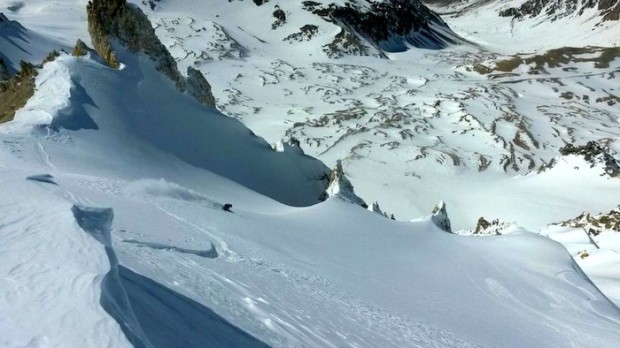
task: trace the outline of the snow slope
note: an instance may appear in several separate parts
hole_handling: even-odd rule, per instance
[[[604,21],[596,3],[604,1],[591,1],[586,3],[595,5],[587,6],[584,1],[550,1],[538,0],[541,4],[546,3],[538,14],[530,13],[520,17],[500,16],[501,12],[511,8],[518,8],[527,1],[516,0],[506,1],[470,0],[472,1],[455,1],[447,3],[429,1],[429,6],[441,14],[455,32],[465,38],[480,44],[495,52],[506,54],[520,52],[533,52],[568,46],[574,47],[593,46],[618,46],[618,20]],[[612,1],[605,1],[608,5]]]
[[[12,133],[30,132],[33,126],[48,125],[52,128],[101,130],[91,136],[102,140],[95,146],[107,146],[118,151],[144,146],[143,142],[153,143],[160,149],[173,154],[193,166],[207,169],[241,183],[257,191],[292,205],[306,205],[316,203],[325,186],[320,179],[329,171],[322,163],[302,154],[296,149],[289,147],[283,152],[277,152],[261,139],[255,136],[240,123],[222,115],[213,110],[205,109],[188,97],[179,96],[171,81],[157,74],[147,57],[134,57],[130,55],[120,55],[126,66],[118,75],[104,74],[111,69],[89,59],[77,59],[64,55],[54,62],[37,77],[37,90],[25,107],[16,114],[15,121],[7,125],[7,132]],[[96,172],[98,166],[85,158],[84,167]],[[251,172],[240,170],[242,165],[252,168]],[[109,164],[121,166],[112,158]],[[277,172],[286,173],[286,177],[278,177]],[[210,129],[218,130],[212,134],[205,133]],[[50,149],[50,155],[54,156],[54,149]],[[135,170],[125,165],[125,170]],[[118,115],[115,119],[109,115]],[[141,157],[141,153],[133,156]]]
[[[474,238],[446,233],[427,219],[414,222],[396,222],[335,196],[320,204],[317,177],[326,170],[323,164],[289,147],[277,152],[237,121],[227,118],[179,93],[145,55],[132,55],[117,46],[123,70],[108,69],[95,55],[78,58],[63,54],[38,72],[35,94],[11,123],[0,125],[0,274],[0,346],[169,346],[172,342],[185,346],[301,346],[332,347],[577,346],[614,347],[620,337],[620,311],[581,271],[564,247],[550,239],[521,230],[505,236]],[[576,178],[587,184],[570,202],[558,187],[572,183],[561,163],[546,172],[514,178],[518,192],[502,186],[483,194],[490,198],[475,203],[474,188],[485,181],[470,181],[471,197],[458,190],[461,212],[489,207],[510,216],[534,214],[532,225],[569,212],[554,205],[554,214],[516,205],[521,192],[523,202],[530,201],[535,192],[553,202],[562,201],[573,211],[595,187],[602,207],[611,202],[617,184],[584,163]],[[354,162],[344,170],[355,179],[370,167],[355,169]],[[415,204],[424,205],[432,194],[418,196],[405,192]],[[423,190],[436,191],[440,186],[428,181]],[[232,213],[222,210],[225,203],[233,204]],[[438,175],[429,164],[427,175]],[[516,197],[510,202],[499,202],[504,197]],[[450,169],[446,178],[456,177]],[[548,201],[533,203],[543,207]]]
[[[600,51],[575,55],[558,64],[544,63],[538,69],[527,63],[518,64],[510,70],[482,74],[475,70],[482,65],[492,67],[504,60],[511,60],[516,52],[526,52],[528,57],[543,53],[539,50],[570,45],[600,45],[611,47],[617,44],[618,26],[595,27],[595,38],[579,36],[594,23],[577,24],[558,21],[541,25],[540,32],[525,25],[517,31],[521,39],[509,37],[509,20],[496,14],[499,3],[492,2],[476,11],[446,20],[453,30],[478,45],[465,44],[438,50],[413,49],[398,53],[383,52],[388,58],[346,56],[331,60],[321,49],[338,34],[339,27],[306,10],[297,2],[269,2],[259,7],[248,1],[235,1],[224,4],[183,0],[158,2],[154,10],[141,6],[152,21],[157,33],[181,66],[193,66],[203,71],[211,84],[220,110],[241,120],[251,129],[273,143],[289,137],[298,138],[304,151],[319,158],[332,168],[340,159],[361,198],[379,201],[384,209],[402,220],[408,220],[428,213],[438,201],[445,200],[451,208],[452,221],[456,229],[470,229],[480,216],[511,221],[532,230],[538,230],[550,223],[574,217],[585,210],[604,211],[616,206],[620,182],[572,171],[561,181],[525,178],[559,154],[559,149],[568,143],[584,144],[591,139],[605,145],[617,158],[620,123],[617,75],[619,60],[612,54],[607,66],[599,66]],[[298,42],[284,40],[305,25],[316,25],[319,29],[314,37]],[[271,25],[276,6],[287,14],[287,22],[274,30]],[[567,180],[575,190],[564,190]],[[541,185],[531,186],[529,181],[538,181]],[[561,33],[557,28],[571,28]]]
[[[28,181],[19,173],[4,167],[8,160],[14,162],[15,158],[2,156],[1,179],[2,222],[0,229],[0,253],[2,261],[0,267],[0,347],[29,347],[106,346],[121,347],[130,346],[119,326],[99,305],[104,277],[110,269],[110,263],[103,247],[99,242],[80,229],[71,211],[70,193],[55,185]],[[3,137],[3,156],[6,143]]]

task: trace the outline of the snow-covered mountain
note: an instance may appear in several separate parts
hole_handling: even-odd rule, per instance
[[[292,138],[299,140],[304,151],[321,159],[330,167],[341,160],[358,192],[368,200],[378,200],[383,208],[402,219],[410,219],[424,214],[442,199],[452,207],[453,222],[457,228],[471,228],[479,216],[492,216],[536,229],[549,223],[574,216],[586,209],[605,210],[616,205],[617,199],[608,188],[602,189],[604,200],[588,193],[599,190],[591,182],[580,185],[582,206],[558,210],[556,214],[532,215],[546,205],[536,198],[538,190],[528,191],[527,179],[512,177],[536,171],[554,158],[567,143],[579,145],[598,140],[613,156],[619,150],[614,140],[618,137],[617,89],[615,77],[618,49],[612,46],[617,40],[617,27],[596,27],[598,42],[583,36],[580,26],[561,36],[565,42],[587,40],[596,47],[557,47],[557,36],[549,32],[549,27],[518,30],[515,34],[515,48],[503,44],[510,33],[510,19],[494,15],[495,24],[477,17],[488,17],[488,12],[457,17],[453,23],[448,22],[451,33],[469,39],[441,50],[412,49],[402,52],[386,50],[360,36],[358,42],[365,47],[373,46],[379,53],[368,56],[334,55],[324,49],[336,40],[343,29],[327,10],[323,12],[316,10],[343,5],[329,2],[268,2],[259,6],[249,1],[235,1],[217,7],[187,0],[173,2],[159,1],[152,11],[148,5],[142,7],[153,22],[157,33],[182,68],[192,66],[202,71],[212,85],[218,109],[241,120],[255,132],[273,143]],[[490,205],[498,190],[521,191],[512,199]],[[289,38],[307,27],[317,27],[300,41]],[[286,21],[274,28],[274,13],[284,12]],[[534,45],[555,48],[551,51],[532,51]],[[538,30],[545,29],[546,36],[531,40]],[[463,27],[480,30],[480,35],[465,31]],[[460,205],[461,197],[478,197]],[[566,23],[557,21],[549,25],[560,27]],[[565,197],[558,197],[557,204],[563,204]],[[190,18],[180,15],[192,11]]]
[[[617,212],[619,187],[618,28],[598,17],[579,22],[572,16],[514,19],[497,15],[499,7],[518,7],[524,1],[482,2],[474,9],[441,16],[418,1],[309,1],[121,0],[0,1],[0,25],[0,347],[260,347],[479,347],[614,346],[620,337],[620,287]],[[575,22],[559,36],[548,29]]]
[[[424,0],[423,2],[432,6],[447,8],[458,11],[461,14],[468,12],[474,11],[490,3],[495,3],[500,5],[496,14],[503,17],[511,17],[518,20],[523,20],[527,18],[543,17],[547,20],[552,21],[570,16],[575,17],[587,15],[588,16],[594,15],[601,21],[618,21],[620,18],[620,2],[616,0],[537,0],[515,1],[473,0]]]

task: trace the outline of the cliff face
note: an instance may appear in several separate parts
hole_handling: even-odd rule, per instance
[[[391,52],[397,52],[406,50],[409,44],[419,48],[440,49],[450,44],[455,44],[463,40],[454,34],[443,20],[421,2],[416,0],[385,0],[381,1],[369,0],[370,1],[347,2],[344,6],[333,4],[325,5],[311,1],[304,1],[304,9],[340,26],[353,37],[353,33],[357,33],[377,47],[384,51]],[[337,39],[342,41],[342,37]],[[363,53],[359,55],[368,55]]]
[[[187,91],[201,103],[210,107],[215,107],[215,100],[212,94],[208,83],[202,74],[196,71],[190,72],[189,81],[180,74],[175,60],[157,37],[147,16],[138,8],[128,4],[125,0],[93,0],[88,3],[87,8],[89,32],[95,49],[98,53],[111,67],[118,68],[120,65],[111,43],[112,38],[117,40],[131,52],[143,52],[155,62],[157,69],[173,80],[180,91]]]

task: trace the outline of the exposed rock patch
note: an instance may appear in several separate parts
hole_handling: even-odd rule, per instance
[[[0,123],[4,123],[13,120],[16,111],[24,107],[29,99],[33,96],[35,88],[35,79],[37,75],[37,69],[42,68],[45,63],[52,61],[60,54],[54,50],[45,58],[41,64],[36,65],[23,61],[20,62],[20,71],[12,77],[0,80]],[[0,62],[0,67],[4,64]],[[7,71],[5,76],[9,76]]]
[[[612,177],[618,177],[620,174],[620,163],[598,143],[590,140],[586,145],[580,146],[576,146],[572,144],[568,144],[560,149],[559,151],[562,156],[570,156],[568,155],[582,156],[585,161],[589,163],[591,168],[598,166],[602,166],[605,175]],[[555,158],[548,163],[542,165],[538,171],[540,173],[552,168],[557,164],[558,160]]]
[[[503,17],[511,17],[519,19],[525,17],[536,17],[542,14],[546,15],[553,21],[573,14],[582,15],[586,10],[596,8],[601,16],[603,21],[618,20],[620,13],[620,1],[616,0],[566,0],[562,1],[548,0],[529,0],[516,7],[508,8],[499,12],[499,15]]]
[[[331,58],[341,58],[348,55],[361,56],[373,56],[384,57],[383,54],[375,49],[364,44],[362,40],[354,34],[342,28],[340,32],[337,34],[332,42],[323,46],[323,51]]]
[[[484,217],[480,217],[478,221],[475,229],[472,234],[475,235],[502,235],[504,230],[514,226],[514,224],[512,223],[501,222],[498,218],[491,221],[486,220]]]
[[[486,62],[478,62],[467,68],[483,75],[494,73],[510,73],[521,66],[528,66],[528,74],[533,75],[538,75],[545,72],[549,68],[561,68],[570,64],[577,63],[593,63],[595,68],[600,69],[607,69],[614,60],[620,57],[620,47],[564,47],[550,50],[541,54],[529,55],[518,55],[508,58],[503,58]]]
[[[591,141],[583,146],[575,146],[571,144],[568,144],[564,147],[560,148],[560,153],[565,156],[570,155],[576,155],[583,156],[586,161],[593,167],[600,164],[604,166],[605,173],[612,177],[620,176],[620,166],[617,160],[604,149],[596,142]]]
[[[280,27],[286,23],[286,14],[280,7],[276,5],[276,9],[273,13],[273,15],[275,19],[274,23],[272,25],[272,29],[276,29]]]
[[[557,223],[553,224],[566,227],[583,228],[588,234],[596,236],[597,235],[604,231],[620,232],[620,206],[605,214],[595,215],[594,216],[589,213],[584,212],[575,218]]]
[[[315,25],[308,24],[303,26],[299,29],[299,32],[291,34],[282,40],[290,42],[295,41],[300,42],[307,41],[311,40],[318,32],[318,27]]]
[[[37,75],[36,66],[30,63],[22,61],[20,63],[20,71],[15,75],[7,79],[0,80],[0,123],[4,123],[13,120],[16,112],[18,110],[25,106],[27,102],[34,94],[35,82],[35,78]],[[8,77],[8,72],[4,75]]]
[[[215,99],[213,95],[211,90],[211,86],[206,79],[203,74],[199,71],[190,66],[187,69],[187,88],[188,92],[196,98],[201,104],[213,107],[215,106]]]
[[[72,51],[72,55],[78,57],[85,56],[88,52],[88,48],[84,42],[80,39],[78,39]]]

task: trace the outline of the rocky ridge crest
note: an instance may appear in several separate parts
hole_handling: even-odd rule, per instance
[[[175,60],[158,38],[147,16],[138,8],[129,4],[124,0],[93,0],[88,3],[87,8],[89,32],[95,49],[102,58],[113,68],[120,68],[120,63],[114,50],[112,40],[116,40],[133,53],[143,52],[155,62],[156,68],[172,80],[180,91],[186,91],[204,105],[215,108],[215,99],[211,92],[211,87],[201,73],[192,69],[188,71],[188,78],[183,77],[179,71]]]

